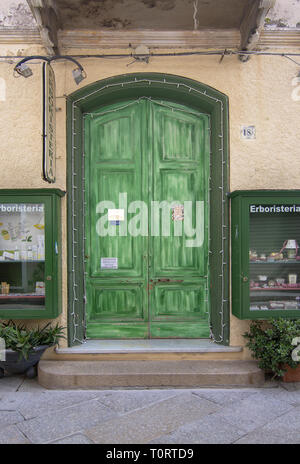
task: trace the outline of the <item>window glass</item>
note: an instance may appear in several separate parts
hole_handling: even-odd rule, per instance
[[[25,309],[29,307],[41,308],[45,306],[45,237],[44,204],[22,203],[0,203],[0,309]]]
[[[250,206],[250,247],[249,251],[250,269],[250,310],[259,310],[263,311],[274,310],[300,310],[300,304],[300,205],[277,205],[256,204]]]

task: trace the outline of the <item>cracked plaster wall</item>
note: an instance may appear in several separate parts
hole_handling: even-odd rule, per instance
[[[23,28],[23,29],[36,27],[36,23],[29,7],[26,0],[21,0],[17,1],[13,0],[1,0],[0,13],[0,28],[6,27]]]
[[[124,4],[124,0],[102,0],[101,2],[93,0],[75,0],[71,2],[67,0],[59,0],[59,5],[67,22],[69,16],[69,28],[73,23],[76,27],[77,22],[81,27],[89,24],[89,18],[94,18],[101,13],[103,16],[102,23],[99,18],[99,26],[106,27],[112,27],[116,29],[130,27],[131,23],[130,17],[135,24],[137,19],[140,23],[146,15],[153,14],[154,9],[160,11],[160,15],[175,9],[176,4],[175,0],[142,0],[139,8],[134,7],[129,0],[126,10],[128,13],[128,18],[124,19],[116,17],[117,13],[121,14]],[[26,0],[1,0],[0,11],[0,27],[36,28],[36,24]],[[267,28],[289,28],[300,27],[300,0],[277,0],[274,8],[269,11],[265,24]],[[191,9],[191,18],[189,27],[193,25],[192,17],[193,11],[193,0],[185,0],[184,13],[187,7]],[[203,2],[202,8],[210,2]],[[118,11],[118,5],[122,10]],[[206,12],[202,10],[202,15]]]
[[[266,27],[274,29],[279,28],[291,28],[300,27],[300,0],[277,0],[274,8],[270,10],[265,21]]]

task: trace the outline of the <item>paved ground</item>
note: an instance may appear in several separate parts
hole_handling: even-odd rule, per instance
[[[212,444],[219,443],[272,444],[279,443],[300,444],[300,384],[269,383],[263,388],[217,389],[191,389],[87,390],[73,391],[59,390],[46,390],[39,386],[36,380],[26,380],[21,376],[13,376],[0,379],[0,444],[16,443],[103,444]]]

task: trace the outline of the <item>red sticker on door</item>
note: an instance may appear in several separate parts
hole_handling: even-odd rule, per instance
[[[184,205],[177,205],[173,207],[172,208],[172,220],[175,221],[180,221],[184,220]]]

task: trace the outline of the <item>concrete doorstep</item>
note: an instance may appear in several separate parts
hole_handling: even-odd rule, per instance
[[[255,361],[194,361],[188,360],[178,361],[61,361],[42,360],[39,364],[38,373],[38,383],[46,389],[90,389],[138,387],[148,388],[153,387],[216,387],[225,386],[230,387],[245,386],[262,386],[265,380],[263,371],[259,369]]]

